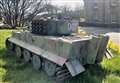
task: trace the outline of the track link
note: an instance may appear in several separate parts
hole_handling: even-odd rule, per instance
[[[56,81],[63,81],[67,79],[72,77],[70,73],[66,67],[64,66],[62,67],[57,67],[56,70]]]

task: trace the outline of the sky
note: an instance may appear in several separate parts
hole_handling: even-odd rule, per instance
[[[62,6],[66,5],[72,7],[70,8],[75,8],[77,4],[77,6],[80,5],[78,6],[83,6],[83,0],[50,0],[53,2],[51,2],[53,5]]]

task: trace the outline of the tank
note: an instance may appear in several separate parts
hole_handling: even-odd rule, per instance
[[[14,52],[18,58],[20,58],[24,59],[25,62],[31,62],[33,66],[33,68],[37,70],[41,70],[45,71],[47,75],[52,77],[56,79],[61,81],[75,76],[85,71],[85,67],[84,66],[88,64],[96,64],[101,62],[105,52],[109,37],[105,35],[98,35],[100,36],[93,35],[89,35],[83,36],[74,34],[71,34],[73,29],[77,26],[77,22],[75,25],[74,21],[65,20],[51,19],[41,19],[37,20],[33,20],[31,24],[31,28],[28,32],[28,30],[17,32],[13,32],[11,37],[7,38],[6,42],[6,46],[9,51]]]

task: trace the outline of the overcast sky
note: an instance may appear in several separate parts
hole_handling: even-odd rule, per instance
[[[83,0],[50,0],[53,2],[51,2],[53,5],[62,6],[66,5],[72,7],[73,9],[76,5],[83,6]]]

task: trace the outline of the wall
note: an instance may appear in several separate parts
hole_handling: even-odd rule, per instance
[[[86,17],[84,18],[86,18],[86,22],[88,23],[103,24],[120,24],[120,0],[84,0],[84,4],[86,13]]]

